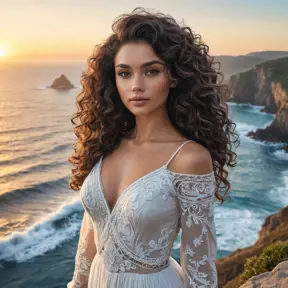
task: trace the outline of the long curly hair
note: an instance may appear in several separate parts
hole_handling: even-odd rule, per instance
[[[217,186],[215,197],[223,203],[225,195],[232,187],[228,179],[228,171],[226,166],[235,167],[237,155],[232,149],[232,144],[239,144],[238,135],[235,131],[236,125],[228,117],[228,106],[224,98],[224,94],[227,99],[228,85],[221,84],[224,78],[223,74],[215,67],[220,62],[213,62],[214,58],[208,55],[209,47],[203,43],[200,35],[196,34],[188,27],[177,23],[171,16],[158,12],[153,13],[141,7],[137,7],[129,14],[121,14],[112,25],[113,32],[103,43],[96,45],[91,56],[87,58],[88,68],[82,72],[81,81],[82,89],[76,98],[77,111],[71,118],[77,140],[73,145],[74,154],[67,159],[75,166],[69,184],[73,190],[79,190],[87,176],[100,157],[109,154],[119,146],[122,138],[129,138],[133,133],[135,126],[135,116],[123,105],[116,87],[114,63],[114,57],[122,45],[130,41],[146,41],[154,50],[157,56],[161,58],[166,64],[165,68],[170,71],[171,79],[175,80],[177,84],[175,88],[171,88],[166,102],[168,115],[172,123],[182,135],[189,139],[194,139],[208,149],[211,155]],[[218,192],[224,189],[224,198]],[[75,118],[80,123],[75,123]]]

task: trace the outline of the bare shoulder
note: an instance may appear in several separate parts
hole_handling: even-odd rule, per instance
[[[171,161],[169,169],[174,172],[178,173],[191,174],[208,174],[213,171],[213,167],[212,158],[209,150],[202,145],[196,142],[189,142],[183,146],[174,157],[173,161]]]

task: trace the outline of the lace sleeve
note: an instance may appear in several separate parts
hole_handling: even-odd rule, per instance
[[[214,220],[214,195],[216,184],[214,173],[195,175],[190,174],[172,173],[173,177],[173,182],[175,190],[181,209],[181,213],[180,220],[182,233],[181,237],[180,262],[183,271],[185,288],[212,288],[218,287],[217,280],[217,272],[215,263],[217,247],[216,234]]]
[[[78,246],[75,259],[75,267],[74,271],[73,278],[67,285],[67,288],[84,288],[88,287],[88,280],[90,268],[91,264],[96,253],[96,246],[94,240],[94,233],[92,220],[86,210],[83,215],[80,231]]]

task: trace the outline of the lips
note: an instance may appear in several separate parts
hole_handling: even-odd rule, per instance
[[[130,98],[129,101],[138,101],[149,100],[149,98],[143,97],[132,97],[134,98]]]

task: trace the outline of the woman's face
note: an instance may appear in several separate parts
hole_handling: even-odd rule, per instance
[[[147,114],[157,109],[165,107],[170,87],[174,87],[174,85],[167,74],[164,69],[165,62],[156,55],[152,47],[147,42],[125,43],[119,50],[115,57],[114,62],[116,82],[117,90],[124,105],[135,115]],[[134,97],[144,97],[149,100],[138,102],[130,100]]]

